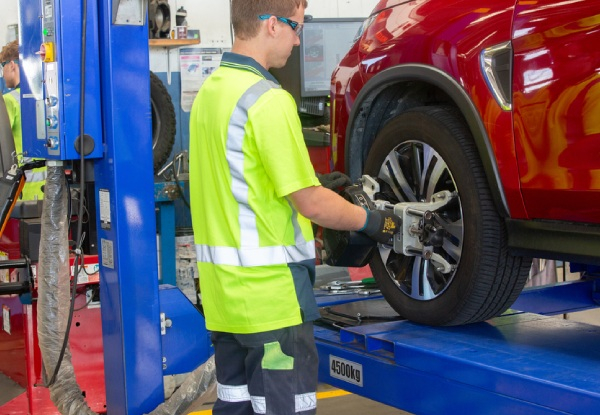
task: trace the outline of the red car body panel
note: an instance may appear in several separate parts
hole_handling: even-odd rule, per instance
[[[600,222],[600,48],[600,2],[584,0],[564,2],[553,1],[536,4],[519,3],[516,8],[513,33],[514,73],[513,80],[515,133],[523,197],[530,217],[581,222]]]
[[[419,64],[437,68],[455,81],[469,97],[484,127],[491,150],[510,217],[518,219],[548,219],[590,222],[600,222],[600,143],[597,139],[600,131],[598,74],[600,70],[600,54],[594,46],[600,44],[600,2],[585,0],[564,2],[559,0],[533,1],[495,0],[482,3],[477,0],[430,0],[402,1],[382,0],[375,8],[368,26],[333,74],[331,91],[333,160],[335,170],[348,170],[346,163],[352,131],[352,113],[357,99],[369,81],[388,69]],[[480,57],[484,49],[508,41],[513,42],[513,111],[502,109],[492,94],[481,68]]]

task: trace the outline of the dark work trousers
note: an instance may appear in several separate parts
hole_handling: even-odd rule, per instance
[[[257,414],[280,415],[312,415],[316,413],[316,389],[318,381],[318,358],[315,342],[312,322],[306,322],[300,325],[266,332],[251,334],[235,334],[219,332],[212,332],[212,341],[214,345],[217,380],[217,392],[218,398],[213,408],[213,415],[250,415]]]

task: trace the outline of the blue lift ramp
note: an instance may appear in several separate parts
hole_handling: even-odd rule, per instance
[[[600,327],[529,313],[516,313],[495,318],[487,322],[457,327],[428,327],[405,321],[396,321],[336,329],[329,326],[315,326],[315,335],[320,358],[319,377],[320,381],[415,414],[510,414],[543,415],[552,414],[600,414]]]

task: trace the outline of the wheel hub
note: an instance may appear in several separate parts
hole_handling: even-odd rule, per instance
[[[445,230],[443,225],[444,221],[436,214],[437,210],[442,209],[458,197],[456,193],[446,190],[433,194],[430,202],[401,202],[393,205],[394,213],[402,219],[402,231],[395,236],[393,243],[393,251],[408,256],[421,257],[426,260],[430,260],[436,270],[445,274],[454,270],[454,266],[434,251],[434,247],[442,247]],[[370,176],[364,175],[361,180],[364,190],[374,202],[378,209],[382,209],[391,204],[386,201],[380,201],[375,199],[376,194],[380,191],[379,183]]]

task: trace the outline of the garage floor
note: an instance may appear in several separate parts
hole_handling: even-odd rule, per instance
[[[391,407],[327,385],[321,384],[317,393],[318,403],[318,408],[317,413],[320,415],[337,415],[341,414],[348,415],[403,415],[408,413]],[[5,376],[0,373],[0,407],[5,403],[11,400],[25,391],[24,389]],[[209,403],[196,407],[191,408],[187,413],[193,415],[208,415],[212,413],[211,409],[214,403],[210,402]],[[10,415],[5,414],[0,411],[0,415]]]
[[[342,414],[347,415],[410,415],[409,413],[350,393],[325,384],[320,384],[317,393],[317,415],[338,415]],[[213,404],[209,403],[195,408],[191,408],[188,415],[210,415]]]
[[[409,413],[368,399],[339,390],[333,389],[327,385],[322,386],[332,393],[322,391],[318,393],[318,400],[317,415],[338,415],[342,414],[347,415],[410,415]],[[192,415],[211,415],[211,411],[212,405],[206,405],[188,414]]]
[[[26,390],[0,372],[0,407],[7,402],[13,399],[23,393]],[[0,414],[1,415],[5,414]]]

